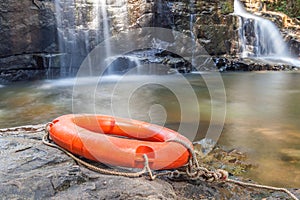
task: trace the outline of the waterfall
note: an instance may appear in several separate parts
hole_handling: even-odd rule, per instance
[[[48,65],[44,66],[45,68],[46,70],[47,68],[46,75],[46,76],[48,79],[51,78],[50,74],[52,70],[52,59],[53,61],[52,56],[51,54],[48,55],[43,57],[43,61],[44,65],[45,65],[46,62],[47,64]],[[48,58],[48,63],[46,60],[46,58]]]
[[[194,25],[196,17],[196,14],[192,14],[191,12],[190,17],[190,37],[191,37],[193,42],[192,47],[192,54],[191,63],[194,68],[195,66],[195,52],[196,42],[196,38],[194,32]]]
[[[105,45],[106,57],[110,57],[111,53],[111,49],[109,37],[110,37],[110,33],[108,17],[106,5],[106,1],[102,0],[93,0],[96,1],[101,2],[101,8],[103,23],[103,29],[104,41]]]
[[[254,57],[277,58],[286,58],[291,57],[286,44],[283,39],[278,29],[273,22],[258,16],[248,13],[245,9],[242,4],[239,0],[234,0],[234,14],[240,16],[240,28],[239,33],[241,48],[242,57]]]
[[[189,11],[190,9],[189,18],[189,28],[190,36],[192,41],[191,48],[191,63],[194,68],[195,66],[195,55],[196,41],[197,39],[194,33],[194,26],[196,19],[196,5],[195,7],[196,1],[194,0],[189,0],[188,5]]]
[[[268,20],[253,14],[247,12],[242,4],[239,0],[234,0],[234,15],[238,15],[240,17],[239,20],[240,23],[239,34],[241,53],[241,58],[253,58],[268,62],[286,64],[295,66],[300,67],[300,60],[296,58],[292,57],[285,42],[282,37],[279,30],[274,23]]]
[[[109,42],[110,32],[110,22],[107,10],[106,0],[85,0],[81,1],[71,0],[55,0],[57,28],[59,48],[59,52],[64,54],[60,60],[60,77],[72,76],[76,74],[82,62],[90,51],[101,42],[104,41],[106,50],[106,57],[109,57],[110,53],[110,46]]]
[[[76,61],[79,57],[76,55],[78,54],[77,50],[79,49],[77,45],[78,44],[76,40],[77,35],[77,31],[75,30],[76,24],[75,8],[75,4],[74,0],[70,0],[64,1],[56,0],[55,2],[56,12],[57,30],[58,34],[59,52],[66,54],[60,60],[60,76],[64,77],[69,75],[73,65],[78,61]]]

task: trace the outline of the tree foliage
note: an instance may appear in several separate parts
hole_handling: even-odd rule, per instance
[[[278,1],[274,1],[274,3],[269,4],[269,9],[285,13],[286,14],[291,17],[295,17],[300,19],[300,0],[276,0]]]

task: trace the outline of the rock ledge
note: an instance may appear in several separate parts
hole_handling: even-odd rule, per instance
[[[4,199],[42,199],[46,198],[57,199],[260,199],[272,196],[266,199],[286,199],[285,194],[279,193],[271,193],[251,188],[245,188],[230,184],[224,183],[206,183],[201,181],[195,182],[176,181],[165,178],[157,179],[151,182],[147,177],[133,178],[105,175],[94,172],[78,165],[73,160],[57,149],[42,144],[41,138],[44,134],[43,130],[44,125],[36,125],[4,129],[0,129],[0,157],[1,169],[0,178],[2,183],[0,186],[0,196]],[[300,196],[300,190],[293,190],[293,192]]]

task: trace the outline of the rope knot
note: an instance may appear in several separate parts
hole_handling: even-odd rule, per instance
[[[211,171],[204,167],[200,167],[194,151],[194,150],[182,141],[178,140],[169,140],[168,142],[172,141],[177,142],[181,144],[188,149],[191,155],[192,155],[187,166],[186,167],[186,171],[179,171],[179,170],[163,172],[153,175],[148,162],[148,158],[146,154],[143,155],[145,162],[144,167],[141,171],[132,173],[128,172],[123,172],[115,171],[107,169],[100,168],[93,165],[82,160],[66,150],[58,146],[51,142],[49,135],[49,126],[54,123],[50,122],[45,127],[45,134],[42,139],[43,143],[49,146],[54,147],[59,149],[65,153],[79,163],[80,163],[88,168],[101,173],[129,177],[139,177],[148,171],[151,180],[153,180],[159,176],[168,175],[179,179],[180,175],[186,174],[190,180],[194,180],[203,179],[209,182],[218,181],[223,181],[236,184],[243,186],[256,187],[254,188],[266,189],[284,192],[290,196],[293,200],[299,200],[295,195],[285,188],[281,188],[275,187],[244,182],[232,179],[230,179],[227,171],[220,169],[215,171]]]
[[[225,170],[219,169],[215,172],[217,172],[219,180],[226,181],[228,179],[229,175],[229,173]]]

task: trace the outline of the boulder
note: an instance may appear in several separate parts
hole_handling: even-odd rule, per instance
[[[26,53],[41,52],[49,52],[57,50],[57,46],[56,21],[54,13],[55,9],[54,3],[50,1],[35,1],[25,0],[27,1],[11,0],[12,1],[1,0],[0,3],[1,18],[0,29],[0,53],[1,57]]]

